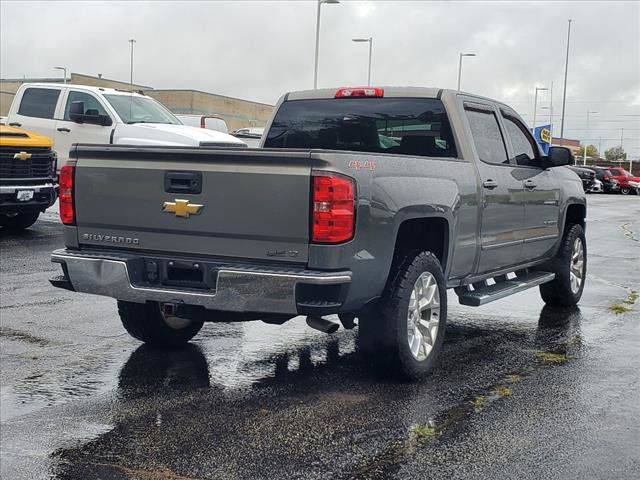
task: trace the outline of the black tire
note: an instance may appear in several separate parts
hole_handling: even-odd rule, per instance
[[[415,251],[394,262],[387,286],[378,305],[377,311],[362,312],[359,316],[359,347],[367,359],[376,366],[390,369],[394,374],[406,379],[415,380],[425,377],[433,367],[442,347],[446,327],[447,305],[446,284],[440,263],[432,252],[419,252]],[[408,324],[409,304],[414,286],[419,277],[426,272],[430,273],[438,286],[439,312],[437,319],[437,331],[430,350],[422,360],[417,360],[411,352],[408,338],[409,328]]]
[[[623,195],[627,195],[631,192],[631,188],[626,187],[622,187],[621,189],[620,187],[620,193]]]
[[[151,345],[166,347],[174,347],[183,345],[193,338],[203,326],[203,321],[194,320],[184,321],[184,325],[177,327],[169,325],[162,314],[158,302],[137,303],[122,301],[118,301],[118,310],[123,326],[132,337]]]
[[[587,249],[584,231],[581,225],[573,224],[566,228],[560,247],[556,255],[546,268],[557,275],[553,281],[543,284],[539,287],[541,296],[545,303],[550,306],[567,307],[575,306],[579,301],[582,295],[585,283],[587,267]],[[577,240],[581,241],[583,252],[583,258],[582,275],[580,285],[576,291],[572,290],[571,283],[571,275],[572,257],[574,253],[574,245]]]
[[[21,231],[26,229],[33,225],[39,219],[40,212],[36,211],[32,212],[25,212],[12,215],[0,214],[0,225],[5,229],[12,231]]]

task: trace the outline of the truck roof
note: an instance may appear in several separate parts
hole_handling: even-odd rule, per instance
[[[284,100],[323,99],[327,99],[334,98],[337,91],[342,88],[381,88],[384,92],[384,97],[399,97],[430,98],[439,98],[444,95],[449,95],[454,96],[461,94],[467,97],[472,97],[481,100],[487,100],[501,105],[505,107],[510,108],[505,104],[497,100],[470,93],[451,89],[445,89],[434,87],[398,86],[344,87],[325,88],[313,90],[292,91],[286,94]]]
[[[32,87],[45,87],[43,88],[52,87],[63,88],[65,87],[84,90],[104,95],[105,94],[134,95],[145,97],[137,91],[133,91],[118,89],[85,85],[78,84],[42,82],[44,83],[25,83],[21,85],[21,88]]]

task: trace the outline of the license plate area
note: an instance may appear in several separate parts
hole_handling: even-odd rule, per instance
[[[32,200],[34,197],[34,190],[18,190],[16,194],[16,197],[18,201],[25,202]]]
[[[192,261],[183,259],[179,260],[163,258],[139,258],[128,262],[130,280],[134,286],[149,287],[177,287],[184,289],[204,290],[210,292],[215,292],[217,279],[217,265],[207,262]]]
[[[203,271],[199,264],[176,264],[176,262],[169,262],[167,266],[166,281],[168,282],[183,283],[187,283],[191,284],[196,283],[203,284]]]

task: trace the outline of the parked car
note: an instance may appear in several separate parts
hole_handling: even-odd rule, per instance
[[[28,228],[36,222],[41,212],[43,212],[55,202],[57,194],[56,156],[52,149],[53,143],[51,139],[34,133],[6,126],[0,124],[0,226],[7,230],[22,230]]]
[[[177,114],[175,116],[185,125],[217,131],[224,133],[228,133],[228,128],[226,122],[222,117],[215,115],[178,114]]]
[[[592,181],[594,182],[588,193],[602,193],[604,192],[603,183],[599,180],[596,178]]]
[[[619,190],[621,194],[626,195],[630,193],[634,193],[636,194],[640,193],[640,177],[635,176],[621,167],[617,167],[611,166],[612,167],[607,167],[614,179],[618,181],[620,187]]]
[[[154,99],[138,93],[113,89],[69,84],[42,83],[22,84],[14,98],[7,117],[8,124],[40,133],[53,139],[58,157],[58,168],[66,164],[71,146],[76,143],[142,145],[188,146],[212,147],[216,146],[245,147],[244,143],[230,135],[215,131],[185,126],[167,109]]]
[[[604,193],[618,193],[620,189],[619,182],[615,179],[610,171],[606,167],[590,166],[586,166],[582,168],[587,168],[593,171],[596,175],[596,179],[602,182],[602,186]]]
[[[572,165],[570,165],[567,167],[577,174],[582,182],[584,193],[590,193],[594,185],[595,181],[595,173],[593,170]]]
[[[538,285],[547,305],[574,306],[582,296],[586,271],[586,197],[577,175],[562,166],[573,163],[569,149],[551,146],[548,156],[543,155],[522,118],[508,106],[486,98],[436,88],[366,87],[290,92],[281,98],[266,129],[263,149],[213,149],[77,145],[72,152],[72,162],[61,169],[61,183],[71,195],[59,203],[67,248],[52,253],[52,261],[62,265],[62,274],[50,281],[59,288],[114,297],[125,329],[140,341],[165,346],[188,342],[207,321],[261,320],[279,324],[304,314],[310,326],[329,333],[339,326],[325,315],[338,314],[343,327],[353,328],[357,316],[361,349],[373,362],[382,362],[412,379],[429,372],[442,348],[447,316],[447,289],[454,289],[462,305],[479,306]],[[102,168],[110,159],[117,159],[120,168]]]
[[[236,130],[231,134],[238,138],[239,138],[245,142],[251,148],[258,148],[260,145],[262,137],[264,133],[264,128],[257,128],[241,128]]]

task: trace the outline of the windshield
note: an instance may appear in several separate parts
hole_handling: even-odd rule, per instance
[[[107,100],[116,111],[118,115],[124,123],[129,124],[136,123],[182,124],[171,112],[158,102],[150,98],[133,95],[104,95]]]
[[[289,101],[282,104],[275,117],[264,144],[265,148],[294,148],[342,150],[442,157],[456,157],[456,152],[448,119],[442,103],[439,99],[417,98],[345,98],[337,99],[303,100]]]

